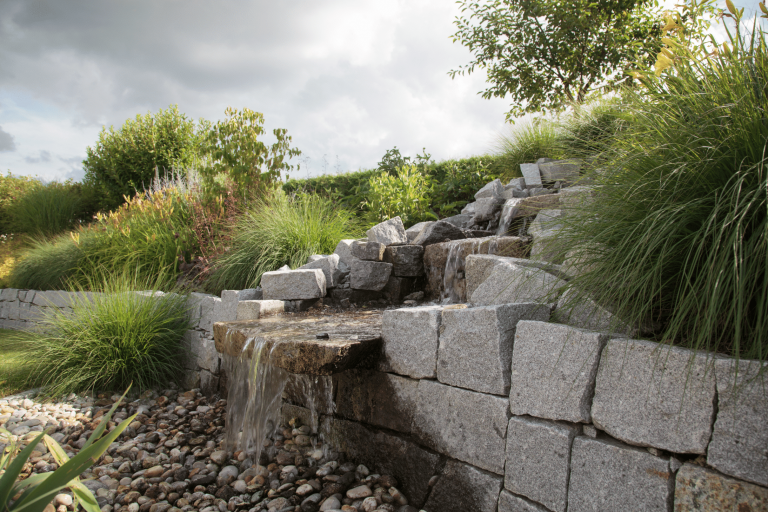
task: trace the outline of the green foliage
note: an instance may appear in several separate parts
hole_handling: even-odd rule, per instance
[[[218,293],[224,289],[241,289],[255,287],[264,272],[275,270],[285,265],[295,268],[305,264],[311,254],[331,254],[340,240],[359,236],[362,231],[352,213],[338,206],[333,200],[317,195],[300,193],[293,197],[277,192],[270,197],[259,199],[239,218],[235,226],[232,241],[232,248],[216,262],[210,278],[206,285],[213,292]]]
[[[83,208],[83,202],[72,183],[62,183],[53,182],[33,188],[11,203],[6,210],[9,218],[8,226],[11,232],[18,233],[24,233],[34,236],[48,237],[70,229],[75,226]]]
[[[95,223],[79,228],[74,232],[47,240],[34,241],[21,257],[12,270],[9,281],[19,288],[44,290],[65,288],[72,281],[82,286],[90,286],[92,277],[102,268],[116,273],[127,265],[134,269],[144,278],[161,275],[167,280],[160,285],[166,288],[173,286],[180,256],[188,260],[198,249],[190,218],[189,195],[172,188],[136,196],[109,214],[99,214]]]
[[[137,115],[135,119],[126,121],[119,130],[103,128],[99,135],[99,139],[95,146],[87,148],[87,156],[83,163],[85,174],[85,182],[97,186],[103,193],[101,208],[110,209],[122,204],[124,196],[131,196],[148,185],[157,174],[161,175],[174,169],[187,169],[194,166],[198,159],[199,151],[199,135],[196,131],[194,122],[178,111],[178,107],[174,105],[165,110],[161,109],[156,114]]]
[[[116,272],[112,269],[98,269],[88,280],[87,288],[98,293],[81,294],[73,300],[71,313],[55,308],[48,308],[39,324],[41,333],[27,343],[27,355],[36,361],[30,384],[41,385],[49,395],[56,396],[96,389],[111,390],[124,388],[133,383],[141,390],[163,385],[179,379],[183,370],[179,358],[184,355],[182,344],[183,334],[192,327],[185,293],[157,293],[157,284],[165,283],[162,277],[152,280],[137,278],[140,273],[128,266]],[[151,290],[137,293],[133,290]]]
[[[38,435],[21,452],[8,431],[0,428],[0,436],[8,438],[9,444],[0,454],[0,510],[11,512],[42,512],[62,488],[69,487],[75,496],[75,509],[79,504],[87,512],[99,512],[100,508],[96,499],[88,488],[80,482],[79,475],[94,463],[110,446],[135,418],[136,414],[126,419],[105,435],[107,425],[122,399],[122,397],[101,420],[77,455],[70,459],[58,443],[45,433]],[[60,468],[52,472],[36,474],[17,482],[20,473],[40,441],[45,442]]]
[[[273,145],[268,146],[257,138],[265,133],[263,114],[245,108],[241,111],[227,107],[226,112],[227,119],[212,125],[204,124],[205,136],[205,152],[210,158],[208,164],[202,167],[201,172],[206,190],[215,195],[226,192],[226,183],[222,183],[222,179],[233,183],[238,194],[245,198],[254,195],[260,195],[275,187],[281,176],[281,172],[293,169],[285,160],[301,154],[299,150],[289,147],[291,138],[285,129],[274,129],[273,133],[277,140]]]
[[[5,176],[0,173],[0,231],[5,234],[10,232],[8,222],[8,208],[12,203],[20,198],[29,191],[39,186],[40,182],[38,179],[27,176],[15,176],[8,172]]]
[[[383,173],[371,177],[369,181],[369,191],[366,203],[371,214],[371,220],[376,223],[398,216],[402,218],[403,223],[408,227],[425,220],[438,220],[437,215],[430,210],[431,182],[414,164],[406,165],[396,169],[395,174]]]
[[[513,104],[507,118],[550,110],[560,111],[567,106],[582,102],[595,89],[614,87],[625,78],[623,71],[636,68],[636,62],[658,49],[658,11],[653,9],[651,0],[594,1],[590,0],[459,0],[463,15],[455,20],[457,31],[452,37],[473,52],[474,59],[468,64],[450,72],[451,77],[474,72],[476,68],[486,69],[489,86],[481,95],[485,98],[510,96]]]
[[[643,76],[644,91],[626,91],[624,110],[633,114],[619,136],[605,147],[606,164],[593,177],[599,184],[595,201],[567,217],[567,227],[561,235],[561,251],[577,255],[583,272],[568,283],[575,296],[592,295],[597,302],[615,310],[620,318],[634,325],[646,326],[657,339],[702,350],[723,352],[746,358],[768,359],[768,152],[768,102],[768,48],[763,31],[757,25],[751,34],[729,34],[730,50],[704,56],[683,44],[674,45],[673,63],[659,74],[649,73]]]
[[[283,185],[282,190],[289,195],[298,193],[315,194],[335,201],[342,207],[363,216],[367,210],[365,204],[369,189],[369,179],[382,173],[376,168],[375,170],[364,170],[334,175],[323,175],[312,178],[302,179],[289,179]]]
[[[431,155],[427,154],[424,147],[420,156],[418,153],[414,159],[414,163],[411,162],[411,157],[407,156],[403,157],[396,146],[392,149],[387,151],[378,164],[378,170],[391,175],[397,175],[403,167],[413,165],[423,172],[425,168],[430,162]]]

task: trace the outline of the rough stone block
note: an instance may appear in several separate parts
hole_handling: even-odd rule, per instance
[[[560,201],[560,205],[564,208],[580,208],[589,206],[594,199],[595,190],[594,187],[586,186],[576,186],[561,189],[559,193]]]
[[[764,486],[768,486],[768,375],[768,363],[746,360],[737,361],[733,359],[722,358],[715,361],[715,369],[718,397],[718,410],[710,444],[707,451],[707,463],[722,472]]]
[[[573,160],[558,160],[539,164],[539,171],[543,182],[553,183],[559,181],[569,184],[573,184],[577,182],[580,176],[581,163]]]
[[[213,374],[218,374],[220,367],[220,359],[219,354],[216,349],[214,340],[200,335],[199,342],[199,346],[197,354],[196,363],[198,367],[209,371]]]
[[[570,290],[566,290],[558,300],[557,306],[554,317],[557,322],[593,331],[609,332],[632,336],[635,331],[628,325],[622,322],[609,311],[588,298],[579,298]]]
[[[426,226],[424,230],[413,240],[412,244],[424,247],[452,240],[460,240],[466,238],[464,232],[452,223],[441,220]]]
[[[412,432],[426,445],[438,452],[474,465],[497,474],[503,474],[505,441],[508,418],[508,401],[503,398],[452,387],[429,380],[420,380],[418,387],[418,399],[415,411]]]
[[[0,301],[9,302],[18,300],[19,290],[11,288],[4,288],[0,293]]]
[[[350,286],[354,289],[376,291],[381,291],[386,285],[392,272],[393,265],[389,263],[359,260],[352,264],[350,275]]]
[[[540,175],[539,165],[535,163],[529,163],[525,164],[520,164],[520,168],[527,188],[542,187],[541,173]]]
[[[383,255],[383,261],[393,264],[393,275],[400,277],[416,277],[424,274],[424,267],[423,263],[424,247],[421,245],[402,245],[398,246],[391,246],[386,248]]]
[[[263,291],[259,288],[251,288],[247,289],[239,290],[238,297],[238,301],[251,300],[262,300],[263,296]]]
[[[238,290],[223,290],[221,293],[221,303],[215,319],[215,321],[235,321],[237,318],[237,307],[239,301],[240,291]]]
[[[475,204],[475,209],[473,217],[473,223],[477,224],[491,220],[496,214],[500,212],[506,200],[502,196],[497,197],[488,197],[477,200]]]
[[[498,497],[502,484],[501,477],[486,472],[479,469],[453,460],[449,460],[423,508],[430,511],[451,512],[497,512]]]
[[[692,464],[686,464],[677,472],[674,499],[674,512],[702,512],[719,511],[752,512],[768,510],[768,489],[723,476],[711,470]]]
[[[397,216],[374,226],[366,232],[369,241],[374,242],[378,242],[385,245],[400,244],[407,243],[408,239],[405,233],[405,229],[401,218]]]
[[[48,292],[44,291],[37,291],[30,302],[35,306],[40,306],[44,307],[52,305],[50,300],[48,298]]]
[[[262,275],[261,282],[265,300],[295,300],[320,298],[326,295],[326,284],[324,272],[319,269],[302,269],[304,270],[281,271],[266,272]]]
[[[473,215],[467,214],[460,214],[452,216],[440,220],[450,223],[459,228],[468,228],[472,225],[472,221]]]
[[[386,370],[418,379],[435,378],[442,306],[424,306],[418,307],[384,311],[382,319],[382,337],[383,365]]]
[[[220,379],[218,375],[215,375],[210,372],[202,369],[199,373],[200,375],[200,388],[202,393],[207,396],[212,396],[219,391],[219,387]]]
[[[550,512],[542,506],[510,493],[503,489],[499,497],[498,512]]]
[[[515,337],[511,376],[510,406],[512,414],[533,416],[547,419],[589,423],[591,405],[601,353],[608,339],[608,335],[583,330],[563,325],[542,322],[524,321],[518,324]]]
[[[513,199],[526,198],[530,196],[529,190],[524,189],[520,189],[509,187],[504,190],[503,198],[507,200]]]
[[[505,187],[505,189],[510,189],[524,190],[527,188],[524,176],[519,178],[515,178],[511,179]]]
[[[329,288],[337,286],[341,277],[341,272],[339,269],[339,257],[336,253],[332,255],[316,259],[298,268],[301,269],[314,269],[316,268],[322,270],[326,280],[326,288]],[[241,296],[240,300],[244,300]]]
[[[516,217],[530,217],[536,215],[542,210],[559,208],[560,204],[559,194],[548,194],[528,197],[520,200],[518,204],[518,209],[516,213]]]
[[[418,507],[424,503],[430,490],[429,481],[439,470],[441,457],[408,440],[380,431],[369,429],[356,422],[335,419],[327,425],[328,432],[325,439],[342,452],[346,453],[349,459],[365,465],[371,470],[381,474],[393,475],[400,483],[398,487],[408,497],[410,504]],[[448,509],[433,508],[432,510],[440,510],[447,511]]]
[[[366,370],[352,370],[336,375],[336,413],[347,419],[358,421],[404,433],[410,433],[418,396],[417,387],[419,381],[391,374]]]
[[[537,419],[512,416],[507,433],[505,480],[505,488],[512,492],[529,498],[556,512],[564,512],[567,505],[568,483],[571,446],[579,431],[578,427]]]
[[[333,378],[329,376],[302,375],[289,373],[283,392],[283,399],[289,403],[309,409],[316,415],[332,415],[335,409],[334,398],[335,387]]]
[[[302,425],[307,425],[311,427],[313,426],[313,422],[317,422],[317,415],[313,416],[312,412],[310,409],[286,403],[282,403],[280,412],[282,423],[287,425],[293,419],[299,419]],[[313,430],[313,434],[317,432]]]
[[[356,241],[353,239],[344,239],[339,242],[334,250],[334,254],[337,254],[339,257],[340,264],[347,267],[351,267],[352,262],[357,259],[352,255],[351,248],[352,243]]]
[[[533,234],[533,243],[531,247],[531,252],[530,259],[548,262],[559,265],[564,263],[568,251],[562,245],[558,230],[552,229],[553,230],[538,231]]]
[[[471,254],[466,256],[465,263],[466,295],[471,297],[477,287],[485,281],[497,264],[501,262],[512,263],[513,258],[488,254]]]
[[[402,277],[390,276],[390,277],[382,291],[385,297],[394,302],[399,302],[403,301],[405,297],[417,289],[416,286],[417,278],[413,277]]]
[[[265,315],[282,313],[286,311],[286,302],[278,300],[243,300],[238,302],[237,307],[237,316],[236,320],[256,320]]]
[[[595,394],[591,411],[594,425],[615,437],[631,444],[653,447],[679,453],[705,453],[711,434],[711,427],[714,417],[715,375],[712,356],[677,347],[670,347],[642,340],[611,339],[603,351],[597,376]]]
[[[364,241],[356,240],[352,245],[352,255],[356,258],[367,261],[382,261],[386,247],[387,246],[378,242]]]
[[[197,363],[198,355],[202,353],[202,343],[203,333],[195,330],[186,330],[182,339],[183,357],[183,364],[186,369],[193,370],[197,370]]]
[[[522,266],[515,263],[503,263],[495,266],[484,282],[477,287],[469,298],[470,302],[477,305],[486,305],[528,302],[554,302],[556,298],[556,290],[566,284],[553,275],[541,270]]]
[[[568,512],[597,511],[630,511],[667,512],[672,495],[673,481],[669,467],[669,461],[653,455],[646,451],[626,446],[614,441],[594,439],[582,436],[576,438],[573,443],[571,458],[571,472],[568,499]]]
[[[540,232],[562,228],[562,218],[565,215],[565,211],[561,209],[547,209],[545,210],[541,210],[536,216],[534,220],[528,228],[528,233],[533,236]]]
[[[412,226],[406,230],[407,242],[408,244],[412,244],[413,242],[424,229],[435,221],[423,221],[425,222],[420,222]]]
[[[497,197],[501,197],[505,188],[499,179],[495,179],[484,186],[475,194],[474,198],[478,200],[482,198]]]
[[[550,312],[548,306],[532,303],[522,303],[460,309],[445,309],[442,314],[440,344],[438,352],[437,377],[439,381],[450,385],[498,395],[508,395],[510,387],[510,371],[515,333],[515,327],[520,320],[548,320]]]
[[[212,332],[214,321],[218,321],[214,316],[214,311],[220,309],[220,305],[217,309],[216,304],[221,302],[221,299],[212,295],[193,292],[190,295],[189,303],[192,310],[193,317],[198,319],[197,327],[208,332]]]

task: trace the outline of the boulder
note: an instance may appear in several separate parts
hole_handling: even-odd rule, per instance
[[[466,238],[464,232],[459,228],[449,222],[442,220],[428,225],[413,242],[414,245],[420,245],[425,247],[434,244],[444,242],[448,240],[457,240]]]
[[[390,246],[385,249],[383,256],[385,262],[393,264],[393,275],[400,277],[416,277],[424,274],[424,267],[423,263],[424,247],[421,245],[402,245],[398,246]]]
[[[341,272],[339,269],[339,263],[340,259],[337,254],[331,254],[333,255],[318,257],[298,269],[321,269],[326,279],[326,287],[329,288],[337,286],[341,277]]]
[[[506,200],[503,197],[503,191],[501,196],[482,198],[476,201],[475,205],[475,209],[472,221],[475,224],[479,224],[491,220],[494,216],[500,212]]]
[[[358,241],[353,242],[351,247],[353,256],[361,260],[370,261],[382,261],[386,245],[378,242],[364,241]]]
[[[378,224],[367,231],[368,240],[371,242],[378,242],[384,245],[400,244],[408,242],[403,223],[400,217],[398,216]]]
[[[426,221],[424,222],[420,222],[412,226],[406,230],[406,234],[408,241],[407,243],[412,244],[413,242],[418,236],[426,227],[435,221]]]
[[[562,287],[565,283],[553,275],[542,270],[522,266],[512,263],[502,263],[496,265],[482,284],[478,286],[469,298],[470,302],[476,305],[505,304],[527,302],[554,302],[558,288]]]
[[[290,300],[311,299],[324,297],[326,293],[326,282],[324,272],[319,269],[303,269],[301,270],[275,271],[264,273],[261,278],[261,285],[263,289],[264,300]]]
[[[580,176],[581,162],[574,160],[560,160],[538,164],[540,175],[543,182],[552,183],[559,181],[568,184],[573,184],[577,182]]]
[[[450,223],[459,228],[468,228],[472,224],[472,220],[473,216],[469,214],[461,214],[453,216],[442,219],[442,221]]]
[[[381,291],[386,285],[392,273],[393,265],[389,263],[359,260],[357,260],[352,265],[350,273],[350,284],[351,288],[360,290]]]
[[[528,233],[533,236],[539,233],[549,230],[556,230],[562,228],[562,223],[561,218],[565,216],[565,211],[560,209],[546,209],[540,211],[528,229]]]
[[[538,164],[534,163],[527,163],[525,164],[520,164],[520,168],[527,188],[531,188],[542,187],[542,182]]]
[[[501,197],[504,191],[504,187],[499,179],[496,179],[491,182],[487,184],[476,193],[474,197],[477,201],[482,198],[486,198]]]
[[[344,239],[339,242],[334,250],[334,254],[337,254],[339,257],[340,264],[350,267],[352,263],[356,258],[352,254],[351,248],[352,244],[356,240],[352,239]]]
[[[526,189],[509,188],[504,190],[503,197],[505,199],[510,199],[530,197],[530,192]]]
[[[390,371],[418,379],[435,377],[439,339],[439,330],[441,323],[442,306],[424,306],[384,311],[382,319],[383,360],[382,365],[382,371]]]

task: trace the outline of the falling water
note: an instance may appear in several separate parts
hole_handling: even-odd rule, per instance
[[[508,234],[513,220],[517,215],[519,211],[519,205],[523,198],[513,198],[507,200],[504,205],[502,211],[498,229],[497,232],[497,236],[504,236]]]

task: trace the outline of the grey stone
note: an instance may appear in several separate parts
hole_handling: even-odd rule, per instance
[[[533,242],[530,255],[530,259],[561,265],[564,263],[567,253],[566,249],[561,242],[559,230],[549,230],[536,232],[533,236]]]
[[[359,260],[352,264],[350,275],[350,286],[354,289],[376,291],[382,290],[386,285],[392,272],[393,265],[389,263]]]
[[[393,264],[393,275],[400,277],[416,277],[424,274],[424,266],[423,262],[424,248],[422,245],[402,245],[398,246],[390,246],[385,249],[383,259],[385,262]]]
[[[453,460],[449,460],[423,508],[430,511],[449,512],[497,512],[497,506],[498,498],[502,485],[501,477],[486,472],[476,468]]]
[[[218,319],[214,319],[214,310],[221,308],[216,308],[216,304],[221,302],[221,299],[212,295],[193,292],[190,296],[189,302],[193,317],[198,319],[197,327],[208,332],[212,331],[212,326],[214,321],[218,321]]]
[[[424,306],[391,310],[385,310],[382,319],[382,341],[383,363],[385,370],[419,379],[424,378],[434,378],[436,374],[437,355],[439,343],[439,330],[441,323],[442,306]]]
[[[406,296],[412,293],[416,288],[417,277],[400,277],[391,275],[382,291],[385,297],[394,302],[400,302],[404,300]]]
[[[341,273],[339,269],[339,264],[340,258],[336,253],[329,256],[318,258],[298,268],[301,269],[314,269],[316,268],[322,270],[326,280],[326,288],[329,288],[337,286],[341,277]]]
[[[529,498],[556,512],[564,512],[567,504],[568,483],[571,445],[579,430],[577,427],[538,419],[513,416],[510,420],[507,435],[505,477],[505,488],[512,492]]]
[[[553,190],[541,187],[534,187],[536,188],[529,189],[528,192],[528,197],[536,197],[538,196],[552,194]]]
[[[523,498],[514,495],[503,489],[499,497],[498,512],[547,512],[549,511],[540,505],[531,502]]]
[[[19,289],[9,288],[4,288],[0,293],[0,301],[11,302],[9,301],[14,301],[18,300],[19,293]]]
[[[469,298],[470,303],[481,305],[485,305],[530,302],[552,302],[556,300],[556,291],[566,284],[553,275],[539,269],[521,266],[515,263],[502,263],[494,266],[487,278],[477,287]]]
[[[50,291],[46,293],[46,298],[48,302],[47,306],[52,306],[60,308],[72,307],[74,298],[70,292],[64,291]]]
[[[259,288],[251,288],[247,289],[239,290],[238,297],[238,301],[251,300],[262,300],[263,295],[263,291]]]
[[[295,300],[319,298],[326,295],[326,284],[324,272],[319,269],[301,269],[303,270],[279,271],[267,272],[262,275],[261,282],[265,300]]]
[[[328,257],[328,255],[324,255],[315,254],[311,255],[310,255],[307,260],[307,263],[310,263],[319,260],[323,258]]]
[[[526,189],[519,189],[511,187],[505,190],[502,197],[507,200],[521,198],[525,198],[530,197],[530,192]]]
[[[378,242],[387,245],[405,243],[408,241],[403,223],[400,217],[398,216],[376,225],[367,231],[368,240],[372,242]]]
[[[418,396],[417,386],[419,381],[391,374],[367,370],[350,370],[339,374],[335,380],[336,388],[336,413],[341,417],[400,432],[407,434],[411,432],[411,427]]]
[[[768,489],[723,476],[711,470],[691,464],[684,464],[677,474],[676,479],[674,500],[675,512],[704,512],[717,511],[754,512],[768,510]]]
[[[499,179],[496,179],[482,187],[475,195],[474,198],[478,200],[482,198],[497,197],[501,197],[504,191],[504,187]]]
[[[364,241],[359,241],[359,240],[352,243],[352,255],[356,258],[367,261],[382,261],[386,245],[378,242]]]
[[[503,206],[506,201],[503,196],[482,198],[476,201],[472,222],[477,224],[491,220],[493,217],[501,211]]]
[[[564,209],[582,208],[587,207],[594,201],[595,191],[595,187],[585,186],[576,186],[572,187],[564,188],[559,192],[560,204]]]
[[[601,353],[608,339],[608,335],[583,330],[563,325],[542,322],[524,321],[518,324],[515,337],[511,379],[510,406],[512,414],[519,415],[526,414],[542,418],[590,423],[590,410]]]
[[[528,233],[533,236],[541,232],[554,229],[562,229],[562,224],[561,217],[564,217],[564,210],[560,209],[547,209],[539,211],[534,220],[528,228]]]
[[[498,474],[503,474],[504,462],[505,438],[508,420],[508,401],[503,398],[452,387],[429,380],[420,380],[418,387],[418,399],[415,411],[412,432],[422,443],[438,452]]]
[[[465,205],[465,206],[461,211],[460,213],[463,214],[473,215],[475,212],[476,206],[476,202],[472,202]]]
[[[416,245],[427,246],[451,240],[457,240],[466,238],[464,232],[459,228],[449,222],[442,220],[433,223],[426,227],[412,243]]]
[[[718,397],[718,411],[707,453],[707,463],[723,473],[740,478],[759,485],[768,486],[768,384],[766,374],[768,370],[768,363],[752,360],[739,360],[722,358],[715,361],[715,369]]]
[[[237,320],[255,320],[265,315],[282,313],[286,311],[286,305],[285,301],[277,300],[244,300],[238,302],[237,309]]]
[[[443,309],[437,368],[437,377],[439,381],[450,385],[492,394],[505,395],[509,393],[510,385],[510,370],[516,326],[519,321],[528,319],[545,320],[549,318],[549,308],[540,304],[530,303],[522,303],[460,309]]]
[[[426,227],[435,221],[423,221],[425,222],[420,222],[414,225],[407,229],[406,228],[407,243],[412,244],[416,238]]]
[[[557,307],[554,317],[558,323],[562,323],[576,327],[594,331],[609,332],[633,336],[634,332],[627,324],[622,322],[608,310],[602,307],[589,298],[577,296],[570,288],[564,292],[558,300]]]
[[[505,189],[510,188],[520,190],[526,190],[526,182],[524,177],[519,178],[515,178],[511,179],[505,187]]]
[[[351,248],[352,243],[356,241],[353,239],[344,239],[339,242],[334,250],[334,254],[337,254],[339,257],[340,265],[344,265],[351,268],[352,263],[357,259],[352,255]]]
[[[574,512],[603,510],[607,511],[624,510],[637,510],[666,512],[672,497],[673,481],[668,461],[650,454],[646,451],[630,447],[614,441],[595,439],[581,436],[574,440],[571,455],[571,477],[568,492],[568,512]]]
[[[542,181],[552,183],[559,181],[568,184],[573,184],[577,182],[580,176],[581,163],[574,160],[560,160],[538,164],[540,174]]]
[[[489,254],[471,254],[466,256],[465,261],[466,297],[471,297],[474,292],[488,277],[497,264],[502,263],[513,263],[513,258]]]
[[[219,376],[212,373],[206,370],[202,370],[199,372],[200,376],[200,388],[202,393],[207,396],[211,396],[215,394],[219,391],[219,383],[220,379]]]
[[[582,427],[584,435],[585,435],[591,438],[597,438],[598,432],[596,428],[592,425],[583,425]]]
[[[526,184],[527,189],[528,188],[542,187],[541,173],[540,175],[539,165],[535,163],[528,163],[526,164],[520,164],[520,169]]]
[[[595,394],[592,407],[592,419],[595,426],[615,437],[631,444],[653,447],[679,453],[706,453],[714,417],[715,375],[712,356],[677,347],[671,347],[641,340],[611,339],[603,350],[596,381]]]
[[[364,465],[376,473],[394,476],[400,483],[398,487],[409,499],[410,504],[420,506],[426,500],[429,489],[429,481],[438,471],[440,464],[440,456],[425,449],[410,441],[379,430],[371,430],[356,422],[334,419],[325,423],[323,428],[327,441],[338,450],[347,454],[348,459]]]
[[[460,214],[456,215],[442,219],[441,220],[452,224],[457,227],[462,228],[468,228],[472,223],[473,215],[467,214]]]
[[[235,321],[237,318],[237,305],[239,301],[240,290],[223,290],[221,293],[221,302],[216,316],[215,321],[219,322],[224,321]]]

